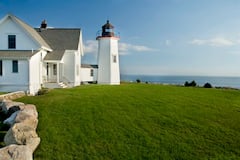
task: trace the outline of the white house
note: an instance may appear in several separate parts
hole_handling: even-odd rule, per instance
[[[49,87],[57,87],[63,83],[69,86],[75,86],[80,85],[81,80],[80,77],[80,69],[81,55],[83,55],[82,34],[80,29],[61,29],[55,28],[51,29],[47,28],[47,25],[44,20],[41,27],[35,29],[13,15],[7,14],[0,22],[0,91],[11,91],[22,90],[34,95],[42,86]]]
[[[63,86],[71,87],[79,85],[82,83],[97,82],[99,78],[98,65],[81,64],[81,56],[83,56],[82,31],[78,28],[47,28],[47,24],[45,20],[42,23],[40,28],[33,28],[15,16],[8,13],[4,18],[0,20],[0,92],[8,92],[22,90],[34,96],[42,87],[53,88],[65,87]],[[114,41],[114,53],[117,57],[113,57],[110,53],[102,53],[100,54],[105,55],[108,57],[99,56],[100,59],[108,59],[115,63],[114,66],[119,66],[118,59],[118,51],[116,48],[117,44],[114,39],[114,36],[109,36],[104,39],[111,39],[107,45],[101,47],[112,48],[108,46]],[[99,73],[105,75],[111,75],[110,71],[119,74],[119,67],[117,67],[116,72],[111,69],[111,65],[107,64],[107,66],[100,65],[100,70],[105,71]],[[113,50],[103,49],[104,52],[111,52]],[[102,35],[110,31],[103,30]],[[119,80],[119,75],[117,75],[117,83]],[[98,38],[103,40],[103,36]],[[113,83],[104,83],[108,85]]]

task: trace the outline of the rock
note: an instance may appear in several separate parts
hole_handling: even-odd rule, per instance
[[[14,106],[21,106],[25,104],[21,102],[14,102],[10,100],[5,100],[5,99],[1,101],[0,104],[0,110],[6,114],[7,114],[9,109]]]
[[[0,100],[5,100],[3,99],[11,100],[15,99],[20,98],[26,95],[24,91],[18,91],[14,92],[6,94],[0,95]]]
[[[36,109],[36,106],[31,104],[26,104],[28,105],[23,105],[19,106],[21,111],[23,111],[31,115],[36,117],[37,118],[38,117],[38,113]]]
[[[18,106],[13,106],[9,108],[7,112],[7,116],[9,117],[15,112],[20,110],[20,107]]]
[[[0,149],[0,160],[33,160],[32,155],[32,153],[31,148],[30,150],[27,146],[21,145],[10,145]]]
[[[26,143],[26,144],[32,152],[33,153],[36,149],[40,143],[40,138],[38,137],[36,138],[29,138]]]
[[[3,123],[8,125],[11,126],[15,123],[15,119],[17,115],[19,112],[20,111],[17,111],[13,113],[10,117],[3,121]]]
[[[38,113],[35,105],[29,105],[31,104],[25,105],[24,103],[18,102],[13,102],[10,100],[0,100],[0,117],[3,121],[5,118],[4,124],[8,124],[12,126],[11,127],[7,132],[4,138],[4,142],[6,146],[6,147],[0,149],[0,160],[33,160],[33,156],[32,155],[40,143],[40,139],[37,134],[36,130],[38,123]],[[5,119],[7,117],[9,114],[9,118]]]
[[[27,110],[22,110],[24,111],[20,111],[17,115],[14,120],[16,120],[13,122],[18,123],[23,123],[28,126],[30,126],[34,129],[36,130],[38,124],[38,120],[35,114],[31,115],[32,114],[28,114],[32,112],[27,112]]]
[[[4,143],[7,145],[13,144],[26,145],[28,141],[26,141],[30,138],[38,138],[38,136],[35,129],[33,127],[26,125],[28,124],[20,123],[15,123],[8,131],[5,136],[4,139]]]

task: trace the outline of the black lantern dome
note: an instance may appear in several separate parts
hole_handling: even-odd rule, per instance
[[[108,19],[106,24],[102,26],[102,37],[113,37],[114,35],[114,27],[109,21]]]

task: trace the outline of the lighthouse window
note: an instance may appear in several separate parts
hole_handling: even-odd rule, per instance
[[[117,61],[117,56],[115,54],[113,57],[113,62],[116,63]]]

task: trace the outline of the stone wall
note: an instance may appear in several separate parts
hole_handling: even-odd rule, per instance
[[[8,118],[4,120],[4,123],[10,126],[10,128],[7,132],[4,138],[4,142],[6,145],[6,147],[0,149],[0,160],[32,160],[33,158],[33,153],[36,149],[40,143],[40,139],[37,134],[36,130],[38,123],[38,113],[35,106],[36,105],[24,104],[20,102],[14,102],[10,100],[13,96],[13,94],[10,94],[10,98],[6,98],[6,94],[5,97],[3,97],[7,99],[2,99],[0,103],[0,109],[2,113],[8,115]]]
[[[19,98],[20,98],[26,95],[24,91],[19,91],[15,92],[9,93],[1,95],[0,96],[0,100],[13,100]]]

